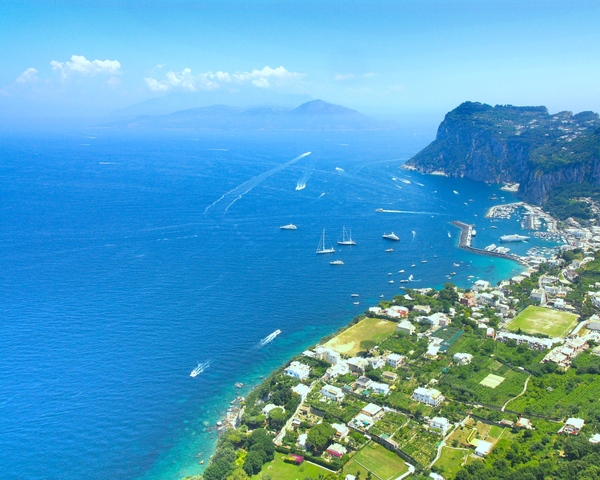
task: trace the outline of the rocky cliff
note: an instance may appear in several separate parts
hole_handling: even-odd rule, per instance
[[[490,183],[520,183],[519,194],[524,200],[542,205],[556,186],[568,183],[588,183],[600,186],[600,119],[597,113],[585,112],[574,115],[569,111],[550,115],[545,107],[492,106],[473,102],[466,102],[447,114],[439,127],[436,139],[427,147],[406,163],[406,168],[412,168],[425,173],[444,173],[452,177],[463,177]]]

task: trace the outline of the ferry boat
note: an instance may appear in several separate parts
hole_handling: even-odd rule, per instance
[[[389,233],[390,234],[385,233],[382,235],[384,239],[386,239],[394,241],[398,241],[400,240],[398,236],[393,232]]]
[[[292,223],[285,225],[280,227],[280,229],[287,230],[297,230],[297,226],[296,226]]]
[[[525,241],[529,239],[531,237],[522,235],[514,234],[510,234],[512,235],[504,235],[500,237],[500,241],[505,242],[516,242]]]

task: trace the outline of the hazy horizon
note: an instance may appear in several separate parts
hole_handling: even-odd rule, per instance
[[[220,103],[235,105],[270,103],[287,96],[302,96],[345,106],[370,116],[405,121],[418,116],[426,124],[439,122],[445,113],[466,100],[495,104],[544,105],[551,111],[600,111],[598,44],[600,32],[596,25],[600,7],[596,2],[441,1],[399,2],[390,0],[362,3],[307,1],[281,4],[266,0],[247,4],[238,1],[206,2],[152,0],[148,2],[132,1],[126,5],[112,0],[84,3],[67,0],[49,3],[28,0],[1,4],[0,38],[4,47],[0,71],[0,110],[3,124],[41,119],[102,119],[121,109],[167,95],[188,95],[191,107]]]

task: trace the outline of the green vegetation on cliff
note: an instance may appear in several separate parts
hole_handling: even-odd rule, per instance
[[[440,126],[435,140],[405,164],[424,173],[442,171],[452,177],[463,177],[490,183],[520,183],[519,194],[527,201],[539,204],[547,203],[557,188],[567,184],[588,184],[593,187],[600,186],[600,119],[596,113],[584,112],[574,115],[570,111],[550,115],[545,107],[492,106],[474,102],[466,102],[447,114]]]

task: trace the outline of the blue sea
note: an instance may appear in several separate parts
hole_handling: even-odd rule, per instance
[[[491,224],[484,214],[491,205],[515,200],[495,186],[404,171],[398,167],[432,139],[393,132],[314,133],[164,132],[159,134],[121,133],[99,129],[66,134],[0,134],[0,476],[4,479],[177,479],[202,472],[216,442],[215,424],[237,394],[244,394],[270,371],[381,300],[402,292],[399,287],[439,287],[450,279],[463,288],[479,278],[497,282],[522,270],[515,262],[470,254],[457,248],[459,230],[448,223],[455,219],[477,224],[476,246],[486,246],[503,234],[522,232],[515,218]],[[356,247],[335,246],[344,226],[352,232]],[[323,231],[335,254],[315,255]],[[211,361],[209,368],[193,379],[189,376],[196,363]],[[260,348],[260,341],[278,328],[283,332],[272,342]],[[384,240],[381,234],[393,231],[401,237],[397,243]],[[295,232],[278,228],[290,222],[298,226]],[[541,242],[533,239],[529,245],[512,245],[521,251]],[[344,266],[329,265],[333,259],[344,260]],[[398,283],[412,273],[414,283]],[[488,198],[495,194],[505,198],[496,202]]]

